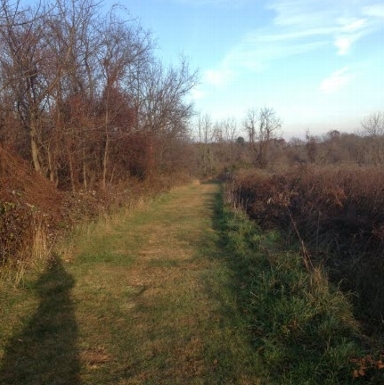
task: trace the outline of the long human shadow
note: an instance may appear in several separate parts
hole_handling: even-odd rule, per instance
[[[70,293],[75,281],[71,275],[66,272],[59,257],[55,257],[50,261],[45,270],[35,284],[35,290],[41,300],[38,308],[22,332],[12,337],[6,348],[4,357],[0,365],[0,384],[15,385],[23,384],[34,385],[80,385],[80,363],[77,345],[77,336],[78,330],[74,312],[74,306],[72,302]]]

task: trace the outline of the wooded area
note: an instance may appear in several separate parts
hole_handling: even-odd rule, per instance
[[[123,20],[124,10],[116,5],[105,13],[102,3],[97,3],[90,0],[60,0],[34,6],[2,0],[0,11],[0,43],[1,47],[0,64],[1,81],[0,96],[0,141],[5,147],[13,149],[23,158],[31,161],[35,170],[48,178],[61,189],[93,188],[97,185],[105,190],[108,183],[115,183],[130,176],[143,178],[156,171],[175,171],[176,163],[180,168],[182,161],[179,148],[187,139],[187,122],[192,112],[191,105],[184,99],[197,80],[196,72],[190,71],[187,63],[182,57],[178,67],[165,67],[154,55],[155,44],[150,33],[142,28],[128,13]]]

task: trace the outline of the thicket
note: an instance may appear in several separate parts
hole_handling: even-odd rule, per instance
[[[146,201],[180,183],[185,183],[189,177],[184,174],[163,175],[156,178],[155,176],[142,180],[131,178],[127,181],[114,185],[109,185],[107,190],[78,190],[75,195],[70,191],[62,191],[57,189],[51,181],[35,172],[27,161],[21,158],[18,154],[7,151],[0,145],[0,276],[16,278],[16,283],[23,279],[26,270],[34,264],[44,263],[51,253],[51,248],[70,230],[75,226],[83,222],[96,220],[100,216],[108,217],[110,213],[124,206],[129,208]]]
[[[228,206],[217,205],[217,227],[221,230],[223,246],[227,252],[227,262],[233,273],[233,286],[236,290],[239,306],[249,326],[249,332],[253,345],[264,365],[265,370],[259,373],[265,384],[345,384],[362,383],[381,384],[383,380],[383,364],[379,349],[368,344],[354,316],[351,304],[337,286],[330,283],[324,267],[314,266],[309,273],[300,253],[300,247],[287,243],[282,232],[276,229],[263,229],[253,221],[242,211],[233,208],[232,192],[226,188],[225,195]]]
[[[0,144],[0,265],[0,269],[6,264],[14,267],[23,268],[26,261],[41,258],[47,247],[47,227],[58,222],[63,195],[45,178],[36,174],[27,162],[16,155],[4,150]]]
[[[66,227],[85,216],[89,218],[114,206],[163,191],[191,174],[193,150],[189,145],[188,121],[192,114],[192,106],[186,97],[197,81],[197,74],[189,69],[187,62],[182,57],[178,66],[166,67],[154,56],[156,46],[150,33],[142,28],[130,15],[117,5],[106,11],[105,4],[91,0],[55,0],[33,6],[19,1],[0,0],[0,264],[17,264],[31,255],[38,228],[40,237],[50,238],[54,228]]]
[[[364,323],[366,333],[373,333],[382,330],[382,319],[384,312],[384,263],[382,252],[384,245],[384,172],[381,168],[337,167],[319,167],[308,165],[301,165],[285,171],[270,172],[258,170],[246,173],[239,173],[230,181],[232,201],[243,208],[262,228],[283,230],[287,242],[300,242],[304,253],[312,265],[325,267],[331,280],[346,292],[351,292],[355,294],[352,298],[355,305],[355,316]]]
[[[2,0],[0,4],[0,76],[0,142],[31,162],[38,173],[48,178],[61,189],[91,189],[96,186],[106,189],[109,182],[114,184],[131,176],[143,179],[156,172],[166,172],[177,171],[189,164],[180,157],[180,147],[185,147],[188,140],[187,122],[192,112],[192,106],[185,98],[197,81],[196,72],[191,72],[186,61],[182,58],[178,67],[166,67],[154,57],[155,45],[151,36],[134,19],[122,19],[123,10],[116,6],[106,13],[102,11],[102,3],[85,0],[56,0],[44,6],[40,4],[34,8],[20,3],[12,3]]]

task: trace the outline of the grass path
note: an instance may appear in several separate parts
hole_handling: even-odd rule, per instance
[[[236,305],[236,295],[231,289],[231,272],[221,258],[224,252],[219,247],[219,235],[214,229],[214,207],[219,187],[214,184],[201,184],[176,189],[150,205],[132,214],[115,216],[90,227],[79,236],[75,244],[76,256],[71,262],[56,261],[37,278],[22,289],[8,289],[9,296],[0,295],[0,299],[4,305],[0,315],[5,320],[0,328],[0,384],[120,384],[258,384],[258,369],[255,355],[250,344],[245,322]]]

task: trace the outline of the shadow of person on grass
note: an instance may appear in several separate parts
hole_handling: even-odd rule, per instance
[[[78,351],[76,346],[77,336],[77,325],[74,313],[74,306],[71,300],[70,292],[75,283],[73,277],[65,271],[60,258],[54,257],[50,261],[46,269],[35,284],[34,288],[39,297],[40,301],[38,308],[22,332],[13,337],[6,348],[3,360],[0,364],[0,385],[17,385],[22,384],[35,385],[80,385],[79,377],[80,363]]]

